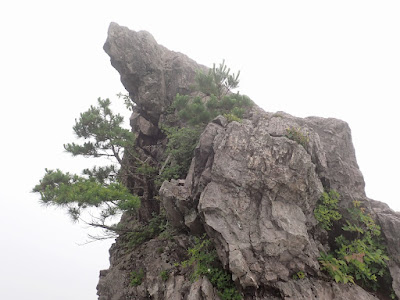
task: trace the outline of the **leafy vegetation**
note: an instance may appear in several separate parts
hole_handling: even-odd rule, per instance
[[[165,213],[161,212],[160,214],[154,214],[147,224],[141,225],[134,230],[129,231],[131,232],[126,233],[126,237],[128,241],[128,247],[134,247],[140,245],[149,240],[158,236],[162,233],[168,229],[168,223],[166,218]]]
[[[330,192],[324,192],[321,197],[314,212],[314,216],[321,226],[326,230],[330,230],[333,224],[332,221],[337,221],[341,219],[342,215],[338,211],[338,203],[340,199],[340,194],[333,190],[328,191]]]
[[[336,282],[350,283],[357,283],[364,287],[376,291],[379,287],[381,282],[390,283],[391,279],[387,264],[389,258],[386,253],[386,249],[381,234],[380,228],[375,222],[370,214],[366,214],[366,210],[362,206],[360,201],[353,201],[353,207],[348,210],[349,218],[345,220],[345,225],[341,226],[342,231],[341,234],[335,237],[335,250],[330,253],[321,253],[319,260],[322,267]],[[332,221],[340,221],[341,215],[337,209],[337,205],[339,198],[339,193],[331,191],[322,195],[321,202],[314,211],[315,216],[324,229],[330,230],[332,226]]]
[[[240,118],[235,114],[231,113],[228,113],[223,115],[227,120],[229,123],[235,121],[240,123],[243,120]]]
[[[241,120],[246,109],[252,105],[252,101],[247,96],[236,94],[227,95],[222,98],[219,98],[213,94],[210,96],[203,98],[199,96],[191,97],[187,95],[183,96],[178,94],[175,99],[173,106],[176,110],[180,119],[193,126],[198,125],[206,125],[214,118],[219,115],[229,114]]]
[[[219,296],[222,300],[237,300],[242,299],[242,297],[235,286],[231,278],[231,274],[222,268],[218,263],[216,252],[212,246],[210,241],[205,234],[202,238],[195,237],[195,243],[193,248],[188,249],[189,259],[182,262],[181,266],[185,268],[191,267],[193,271],[192,270],[191,280],[194,281],[198,280],[202,276],[206,276],[210,281],[213,286],[217,289]]]
[[[162,270],[160,273],[160,277],[161,277],[163,281],[167,281],[169,277],[169,274],[167,270]]]
[[[173,127],[163,126],[162,128],[167,137],[168,141],[165,153],[166,158],[160,171],[160,175],[158,179],[158,184],[161,185],[164,180],[184,178],[186,175],[192,160],[194,150],[198,142],[202,129],[200,126],[190,127]]]
[[[193,88],[197,92],[195,96],[177,94],[173,103],[168,111],[170,119],[161,126],[169,141],[167,146],[165,159],[161,169],[158,181],[159,186],[165,180],[176,179],[185,177],[190,165],[194,150],[198,142],[201,133],[207,124],[218,115],[224,115],[229,122],[236,121],[240,122],[244,113],[254,104],[247,96],[231,93],[232,90],[238,87],[240,71],[237,75],[230,74],[230,70],[223,61],[218,68],[214,65],[207,74],[199,72],[196,77],[196,83]]]
[[[138,272],[134,271],[133,270],[130,274],[130,284],[133,286],[138,286],[142,284],[144,277],[145,274],[143,269],[140,269]]]
[[[213,64],[213,68],[209,70],[208,74],[203,73],[199,72],[196,79],[197,89],[206,95],[215,95],[220,99],[224,96],[228,94],[231,90],[237,88],[239,85],[239,80],[240,70],[235,76],[234,72],[231,76],[230,72],[230,68],[225,65],[224,59],[217,69],[215,63]]]
[[[297,272],[296,274],[294,274],[292,278],[295,280],[300,280],[305,278],[306,276],[306,274],[302,271]]]
[[[290,139],[297,142],[297,143],[301,145],[305,148],[307,147],[309,140],[308,134],[304,134],[301,130],[301,128],[290,127],[292,128],[287,128],[285,136]]]

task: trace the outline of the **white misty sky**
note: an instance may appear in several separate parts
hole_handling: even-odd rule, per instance
[[[193,5],[185,1],[3,1],[0,5],[0,37],[1,113],[0,122],[1,138],[0,157],[1,161],[0,218],[1,241],[0,254],[0,299],[15,300],[35,299],[46,300],[95,300],[99,269],[108,268],[108,249],[112,241],[93,243],[85,246],[87,229],[78,224],[72,224],[63,211],[40,207],[37,196],[29,192],[44,173],[44,167],[78,172],[89,164],[86,160],[73,158],[63,151],[63,144],[74,140],[72,127],[76,118],[101,96],[117,101],[116,94],[124,91],[117,72],[102,49],[109,23],[113,21],[135,30],[146,30],[152,33],[158,42],[170,49],[184,53],[208,67],[225,59],[233,71],[241,70],[240,92],[246,94],[267,111],[284,111],[300,117],[310,116],[335,117],[347,121],[351,127],[359,165],[364,175],[368,197],[388,203],[395,210],[400,211],[398,191],[400,162],[398,158],[399,144],[398,103],[400,96],[400,1],[200,1]]]

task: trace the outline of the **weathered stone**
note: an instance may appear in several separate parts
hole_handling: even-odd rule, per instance
[[[310,157],[302,146],[284,137],[272,137],[263,126],[253,127],[252,123],[244,121],[242,123],[232,122],[214,138],[212,164],[209,169],[202,172],[211,175],[211,179],[202,192],[199,200],[198,209],[209,235],[213,237],[222,261],[240,281],[243,287],[252,286],[258,287],[274,274],[276,279],[286,280],[295,272],[308,268],[317,274],[319,267],[317,260],[319,254],[318,249],[310,242],[307,230],[312,228],[315,223],[312,211],[323,190]],[[194,163],[202,151],[196,152]]]
[[[189,293],[187,300],[220,300],[215,290],[212,285],[207,278],[203,276],[198,280],[191,285]]]
[[[184,215],[184,220],[185,226],[189,229],[191,233],[198,235],[199,235],[202,233],[204,233],[204,229],[203,224],[196,210],[195,209],[191,209],[188,213]]]
[[[281,299],[294,299],[299,300],[322,299],[349,300],[377,300],[377,298],[356,285],[339,284],[332,282],[328,282],[312,279],[307,279],[285,282],[280,282],[276,284],[281,292]]]
[[[343,208],[350,206],[353,199],[359,199],[364,196],[362,176],[358,169],[351,141],[350,130],[345,122],[333,119],[312,118],[300,119],[283,113],[278,116],[261,112],[257,108],[250,121],[245,120],[241,123],[233,122],[228,125],[220,120],[210,123],[201,136],[185,185],[191,192],[189,198],[193,200],[193,205],[198,205],[198,212],[209,235],[214,240],[222,263],[232,272],[234,278],[239,280],[243,288],[255,287],[288,280],[295,272],[304,271],[313,274],[319,274],[319,251],[326,248],[311,234],[316,224],[313,214],[316,202],[324,189],[335,188],[344,195],[341,202]],[[306,146],[286,138],[288,128],[296,128],[309,137]],[[338,159],[342,168],[339,175],[329,169]],[[329,144],[333,142],[343,148],[338,149]],[[343,139],[348,147],[344,149]],[[398,269],[392,268],[394,274]]]
[[[400,298],[400,229],[400,213],[396,212],[392,210],[385,204],[381,202],[370,200],[371,205],[373,210],[376,214],[384,236],[387,242],[388,247],[387,248],[390,258],[391,258],[388,264],[391,275],[393,280],[392,287],[398,298]]]
[[[137,112],[133,112],[130,118],[130,123],[132,127],[133,128],[137,128],[135,129],[139,132],[147,136],[153,137],[151,136],[157,136],[159,132],[159,128],[146,119]]]
[[[219,299],[216,291],[207,278],[203,277],[199,280],[192,283],[190,280],[190,273],[180,271],[174,264],[181,262],[191,244],[188,237],[184,235],[175,235],[174,241],[158,239],[154,239],[145,243],[134,249],[117,253],[110,253],[115,257],[108,271],[101,271],[99,283],[97,287],[99,300],[152,299],[158,300],[165,299],[179,300],[183,299],[204,300],[210,300]],[[132,271],[139,272],[144,271],[144,277],[142,283],[136,287],[130,284]],[[167,281],[161,277],[161,271],[167,272],[168,276]]]
[[[194,82],[194,78],[198,70],[207,70],[204,66],[198,65],[197,63],[181,53],[171,51],[158,44],[150,33],[143,31],[136,32],[130,30],[115,23],[111,23],[108,32],[107,40],[103,48],[111,58],[111,63],[121,75],[121,81],[128,92],[131,98],[139,107],[144,117],[154,124],[157,124],[160,115],[172,102],[177,93],[186,94],[190,91],[189,86]]]
[[[310,117],[304,119],[304,122],[318,134],[320,141],[327,163],[327,167],[322,174],[319,175],[326,189],[333,189],[339,192],[342,200],[340,205],[352,206],[353,199],[361,199],[365,198],[365,183],[357,162],[351,136],[351,131],[347,123],[338,119],[328,118]]]
[[[159,193],[169,221],[170,221],[173,226],[180,229],[184,228],[185,221],[184,217],[186,213],[189,213],[191,206],[191,202],[188,201],[188,193],[187,189],[176,180],[171,180],[170,182],[166,181],[161,186]]]

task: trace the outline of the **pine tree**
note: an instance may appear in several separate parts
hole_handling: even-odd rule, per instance
[[[91,106],[88,111],[80,114],[80,118],[76,120],[73,129],[77,137],[84,140],[83,144],[69,143],[64,145],[65,150],[74,156],[95,157],[105,157],[114,159],[115,164],[101,167],[96,166],[91,169],[84,169],[81,176],[74,174],[64,173],[59,170],[45,170],[45,174],[33,191],[40,194],[40,200],[47,205],[54,205],[66,208],[72,219],[76,221],[81,219],[81,213],[88,208],[98,208],[99,216],[92,216],[92,221],[85,221],[90,225],[103,228],[109,232],[121,233],[122,229],[114,225],[109,225],[107,221],[110,217],[125,211],[136,212],[140,205],[140,198],[125,186],[126,176],[132,177],[139,181],[143,179],[136,172],[132,172],[124,162],[125,158],[136,161],[138,165],[144,165],[134,150],[135,146],[135,138],[133,133],[122,127],[123,119],[121,115],[113,113],[110,108],[110,99],[105,100],[98,98],[98,106]]]
[[[196,77],[197,85],[197,89],[205,94],[209,96],[214,95],[220,100],[234,89],[238,88],[239,84],[239,79],[240,71],[238,71],[237,75],[234,74],[230,75],[230,69],[225,64],[225,60],[219,64],[218,69],[214,62],[213,68],[209,70],[208,74],[203,73],[199,72]]]

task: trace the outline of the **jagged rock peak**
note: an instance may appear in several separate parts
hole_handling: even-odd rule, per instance
[[[122,83],[128,92],[131,98],[138,106],[142,115],[156,125],[160,115],[172,102],[177,93],[186,94],[189,92],[189,86],[193,83],[196,72],[200,70],[206,70],[207,68],[197,63],[183,54],[169,50],[163,46],[158,44],[152,35],[145,31],[140,31],[136,32],[125,27],[120,26],[116,23],[111,23],[108,30],[108,36],[104,46],[104,50],[110,57],[111,63],[120,74]]]

